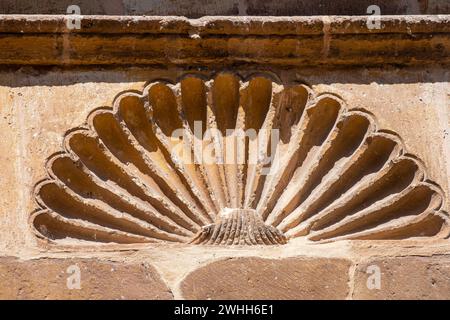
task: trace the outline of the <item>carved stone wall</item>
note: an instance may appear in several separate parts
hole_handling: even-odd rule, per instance
[[[204,18],[200,19],[140,17],[134,18],[84,17],[85,29],[67,31],[64,16],[2,16],[0,46],[1,177],[0,224],[0,298],[17,299],[43,298],[252,299],[347,299],[450,298],[450,204],[450,108],[448,16],[383,17],[381,30],[367,30],[364,17]],[[73,265],[80,269],[81,289],[67,288],[66,279]],[[381,286],[374,288],[366,284],[373,271],[380,272]]]

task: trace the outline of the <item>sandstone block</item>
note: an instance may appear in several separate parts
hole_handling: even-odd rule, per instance
[[[436,257],[409,257],[381,258],[372,260],[358,266],[355,275],[355,288],[353,298],[360,299],[450,299],[450,259],[447,257]],[[380,272],[379,285],[379,289],[373,286],[367,285],[368,278],[374,276],[374,272],[366,273],[371,265],[373,270],[378,267]]]
[[[157,271],[150,265],[134,263],[123,263],[90,259],[42,259],[23,261],[12,258],[0,258],[0,299],[172,299],[172,294],[160,277]]]
[[[187,299],[282,299],[345,299],[349,291],[348,283],[350,262],[343,259],[317,258],[313,259],[293,258],[274,260],[253,257],[249,258],[235,258],[214,262],[196,270],[187,276],[181,284],[182,296]]]

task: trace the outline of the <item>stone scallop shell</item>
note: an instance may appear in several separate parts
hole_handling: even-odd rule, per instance
[[[220,73],[210,80],[188,75],[175,84],[154,81],[141,92],[124,92],[116,98],[112,108],[99,108],[90,113],[86,125],[69,131],[64,138],[64,151],[51,156],[46,165],[49,177],[36,185],[35,194],[39,209],[32,213],[30,220],[34,233],[39,237],[53,243],[72,241],[80,242],[129,243],[173,242],[202,244],[231,245],[282,244],[295,237],[304,237],[312,241],[332,241],[344,239],[402,239],[420,237],[448,237],[448,215],[441,209],[444,197],[441,188],[427,179],[423,163],[405,151],[401,140],[393,131],[379,130],[370,113],[360,109],[349,109],[339,97],[328,93],[315,94],[311,88],[302,84],[283,85],[266,75],[256,75],[244,80],[231,73]],[[175,152],[177,148],[198,160],[198,154],[207,151],[214,161],[188,161]],[[227,134],[226,129],[254,130],[257,138],[243,138]],[[241,161],[224,162],[225,152],[236,160],[239,156]],[[235,141],[234,154],[224,147],[231,141]],[[183,137],[173,137],[173,131],[182,129]],[[219,134],[205,136],[209,129]],[[202,124],[199,135],[197,124]]]

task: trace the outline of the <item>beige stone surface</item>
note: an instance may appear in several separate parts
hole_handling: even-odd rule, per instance
[[[450,114],[450,83],[443,83],[436,79],[418,83],[383,83],[377,75],[379,71],[367,71],[367,79],[374,78],[372,82],[367,84],[352,84],[350,88],[346,84],[318,85],[322,90],[331,90],[340,94],[356,108],[367,108],[374,114],[378,121],[381,129],[388,129],[395,130],[406,144],[408,152],[416,155],[426,164],[430,178],[436,181],[445,189],[449,190],[450,182],[450,163],[449,159],[450,151],[448,133],[450,122],[446,120]],[[409,77],[407,73],[396,70],[392,75],[407,82]],[[449,72],[443,72],[444,77],[450,76]]]
[[[262,245],[285,244],[287,239],[302,237],[315,241],[333,241],[345,239],[401,239],[421,236],[442,238],[448,235],[440,230],[449,226],[441,209],[445,194],[432,183],[422,162],[409,152],[395,130],[379,128],[371,112],[362,106],[354,108],[338,97],[340,92],[332,87],[315,90],[305,85],[280,84],[270,80],[274,75],[261,72],[258,76],[242,79],[240,73],[222,72],[205,82],[200,75],[188,75],[173,85],[153,81],[140,92],[126,91],[116,97],[113,108],[94,109],[87,118],[85,127],[74,127],[65,135],[62,152],[50,157],[45,166],[48,172],[47,178],[36,185],[34,194],[40,206],[30,219],[35,234],[52,243],[80,245],[82,241],[129,243],[190,242],[201,244],[233,244]],[[224,165],[204,155],[200,164],[192,165],[191,153],[198,160],[201,155],[191,148],[195,130],[194,119],[211,128],[244,130],[248,127],[261,132],[280,131],[280,139],[270,141],[274,159],[263,166],[271,172],[263,173],[262,164],[251,160],[243,167],[229,158],[231,136],[223,137],[224,143],[215,145],[197,131],[195,139],[202,139],[205,154],[212,145],[216,154],[229,156]],[[266,147],[258,147],[252,143],[248,149],[242,144],[238,147],[245,159],[252,159],[256,153],[265,154]],[[174,141],[170,135],[184,124],[188,128],[184,132],[185,139]],[[190,150],[184,155],[177,152],[180,146]]]
[[[1,257],[0,262],[0,299],[126,299],[172,299],[173,295],[155,269],[150,264],[138,263],[119,263],[94,259],[40,259],[23,261],[10,257]],[[75,277],[79,274],[79,282]]]
[[[110,105],[119,92],[130,89],[142,90],[145,82],[160,77],[174,80],[184,72],[179,69],[145,71],[137,68],[132,70],[110,71],[53,71],[40,74],[38,70],[22,69],[12,72],[5,71],[1,73],[2,85],[0,96],[2,119],[1,124],[5,138],[1,140],[2,150],[8,150],[0,154],[3,165],[0,169],[2,176],[0,184],[4,191],[2,199],[3,204],[0,224],[5,232],[0,233],[0,250],[6,254],[30,250],[37,246],[28,226],[28,216],[35,207],[32,191],[35,183],[44,177],[44,160],[53,153],[61,150],[62,137],[66,131],[83,123],[90,111],[97,107]],[[449,178],[448,137],[449,123],[444,120],[449,111],[449,85],[444,81],[449,73],[439,68],[404,70],[388,70],[358,69],[346,71],[327,69],[319,75],[312,69],[294,69],[289,72],[280,71],[279,76],[285,83],[296,79],[312,84],[315,92],[330,92],[342,96],[349,108],[365,108],[375,116],[381,129],[393,130],[400,135],[410,153],[414,154],[424,162],[429,178],[438,183],[447,195]],[[241,68],[242,73],[250,73],[253,69]],[[418,74],[423,80],[418,83],[413,82]],[[443,206],[448,211],[448,201]]]
[[[214,262],[200,268],[188,275],[180,284],[182,296],[187,299],[240,299],[244,300],[259,299],[345,299],[349,291],[349,261],[341,259],[311,259],[291,258],[274,260],[259,258],[233,258],[225,260]]]
[[[287,244],[271,246],[234,247],[168,243],[142,244],[77,243],[71,246],[49,244],[34,237],[28,217],[36,208],[34,186],[47,175],[44,166],[48,157],[63,150],[63,136],[67,131],[83,124],[94,108],[109,106],[126,90],[140,92],[156,79],[163,79],[175,84],[188,73],[209,79],[225,69],[245,79],[253,73],[270,74],[275,81],[287,86],[304,82],[316,94],[332,94],[342,99],[346,110],[365,110],[376,120],[379,130],[401,137],[407,155],[414,155],[424,167],[425,179],[438,185],[443,196],[443,211],[450,211],[450,126],[449,17],[383,17],[384,28],[378,31],[367,31],[364,18],[254,18],[206,18],[195,21],[183,18],[113,18],[91,17],[84,21],[92,25],[78,34],[67,35],[64,17],[47,16],[30,18],[2,17],[0,25],[5,34],[0,41],[0,143],[0,298],[21,299],[216,299],[450,299],[450,239],[387,241],[341,241],[317,244],[303,239],[289,239]],[[82,290],[67,290],[67,267],[73,264],[80,266]],[[368,290],[367,285],[367,267],[378,265],[382,273],[380,290]],[[159,35],[162,29],[169,34],[170,41]],[[252,230],[252,224],[247,224],[241,230]]]
[[[130,89],[130,84],[121,84],[100,85],[92,83],[80,83],[69,86],[63,85],[59,86],[49,85],[39,86],[1,87],[0,102],[3,117],[0,125],[5,132],[4,139],[1,138],[2,150],[12,150],[8,152],[2,152],[0,159],[3,164],[0,170],[1,177],[0,188],[5,191],[5,196],[2,200],[6,205],[2,207],[1,224],[6,229],[15,226],[11,232],[0,234],[0,246],[5,251],[10,251],[14,247],[19,250],[26,250],[27,245],[36,242],[30,235],[28,225],[28,217],[20,212],[30,212],[34,210],[35,204],[33,199],[32,192],[35,183],[44,177],[45,171],[43,163],[48,156],[60,150],[64,133],[71,127],[83,124],[85,118],[91,109],[104,105],[110,105],[115,95],[125,87]],[[112,91],[107,90],[110,86],[114,87]],[[17,236],[17,232],[22,232],[22,236]],[[87,99],[80,99],[83,95]]]
[[[431,299],[446,300],[450,299],[450,260],[448,256],[436,255],[429,257],[401,257],[368,259],[370,260],[357,265],[355,273],[354,283],[353,299],[391,299],[395,300],[402,299]],[[374,273],[367,273],[368,268],[375,265],[381,271],[380,280],[381,285],[380,289],[374,287],[368,288],[367,284],[368,278]]]

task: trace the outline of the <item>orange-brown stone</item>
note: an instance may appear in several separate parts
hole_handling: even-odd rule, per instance
[[[436,256],[432,257],[412,257],[378,258],[358,265],[355,275],[355,286],[353,299],[391,299],[395,300],[400,299],[450,299],[450,257],[443,257]],[[374,275],[373,271],[367,269],[374,266],[378,267],[380,272],[379,285],[379,289],[375,286],[367,285],[368,279]]]
[[[40,259],[24,261],[12,258],[0,258],[0,299],[172,299],[172,293],[162,280],[155,268],[147,264],[111,262],[94,259]],[[77,280],[73,278],[77,272],[72,266],[77,266],[79,271],[79,290],[77,284]]]
[[[182,296],[187,299],[287,299],[345,299],[349,293],[349,274],[350,262],[343,259],[335,259],[317,258],[313,259],[291,258],[276,260],[251,257],[253,258],[234,258],[211,263],[190,273],[181,284]]]

